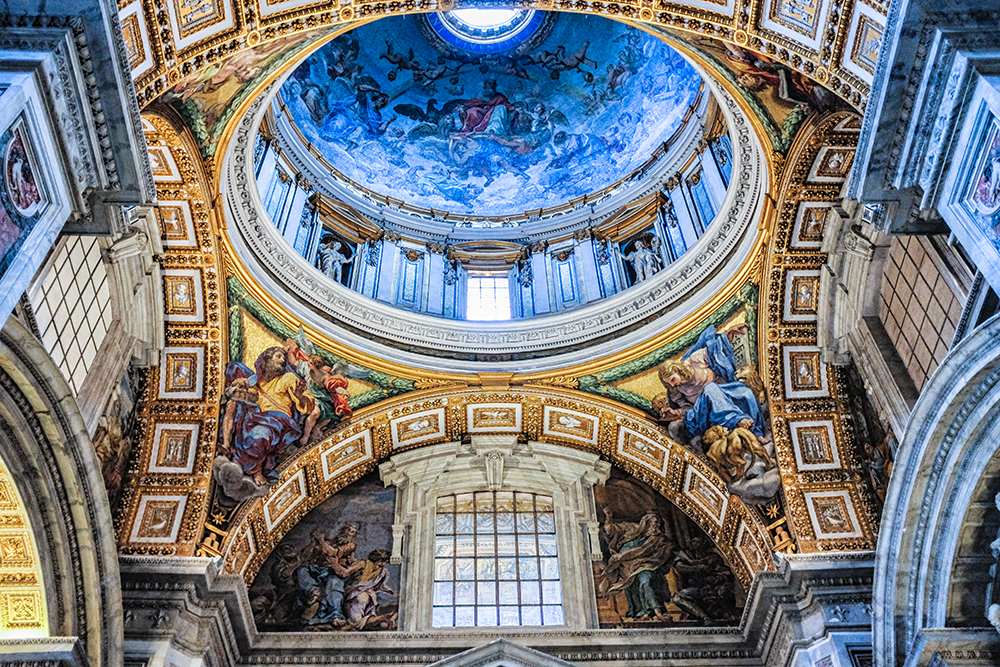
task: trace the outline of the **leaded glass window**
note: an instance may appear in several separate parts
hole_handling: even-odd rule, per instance
[[[462,627],[563,625],[564,621],[552,497],[530,493],[490,491],[450,495],[437,498],[432,625],[436,627]]]

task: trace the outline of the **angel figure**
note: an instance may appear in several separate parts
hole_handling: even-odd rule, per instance
[[[303,442],[319,440],[327,426],[349,419],[352,415],[352,410],[349,404],[348,381],[344,374],[348,372],[340,363],[334,370],[317,352],[301,326],[294,340],[286,339],[284,345],[289,361],[295,368],[297,373],[306,380],[306,391],[314,398],[315,406],[307,418],[303,430]]]

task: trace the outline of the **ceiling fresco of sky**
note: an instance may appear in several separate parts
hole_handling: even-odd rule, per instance
[[[410,16],[381,19],[338,37],[305,60],[282,86],[281,95],[297,127],[337,170],[368,189],[415,205],[454,213],[498,216],[547,207],[600,190],[633,171],[679,128],[703,81],[693,67],[667,44],[639,30],[611,20],[576,14],[546,14],[511,19],[512,34],[505,40],[470,29],[469,35],[451,34],[448,27],[463,23]]]

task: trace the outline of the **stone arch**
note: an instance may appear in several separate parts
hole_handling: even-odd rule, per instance
[[[895,470],[889,485],[876,555],[873,606],[880,611],[875,617],[873,632],[876,663],[889,665],[917,661],[912,652],[934,653],[935,631],[945,628],[952,567],[959,545],[967,507],[991,459],[1000,449],[1000,318],[994,317],[953,349],[932,378],[936,391],[925,391],[915,405],[897,455]],[[996,631],[989,627],[978,635],[955,639],[962,648],[972,648],[975,641],[995,643]]]
[[[726,484],[705,460],[669,439],[663,429],[654,425],[640,412],[611,401],[569,390],[538,386],[513,387],[503,392],[466,386],[418,392],[356,412],[350,424],[323,442],[301,452],[284,464],[278,481],[265,496],[247,504],[235,518],[222,548],[226,571],[242,575],[248,586],[273,548],[310,510],[396,453],[448,442],[459,444],[466,433],[515,433],[536,441],[595,452],[627,472],[651,485],[704,529],[747,589],[756,572],[773,569],[768,534],[759,516],[726,490]],[[475,426],[476,405],[511,411],[511,425],[500,429]],[[409,440],[402,436],[408,424],[428,422],[421,434]],[[559,428],[559,416],[571,416],[573,427]]]
[[[66,638],[56,649],[69,664],[120,665],[122,661],[121,593],[112,517],[100,472],[100,466],[76,403],[61,373],[32,334],[16,319],[11,317],[0,332],[0,455],[8,465],[34,533],[47,606],[49,636]]]

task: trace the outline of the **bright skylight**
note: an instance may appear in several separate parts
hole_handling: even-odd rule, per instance
[[[471,27],[482,29],[486,29],[503,26],[516,16],[521,11],[516,9],[484,9],[471,8],[465,9],[453,10],[451,13],[457,20]]]
[[[490,277],[469,277],[468,282],[467,314],[466,319],[471,320],[490,321],[507,320],[511,319],[509,285],[507,277],[498,278]]]

